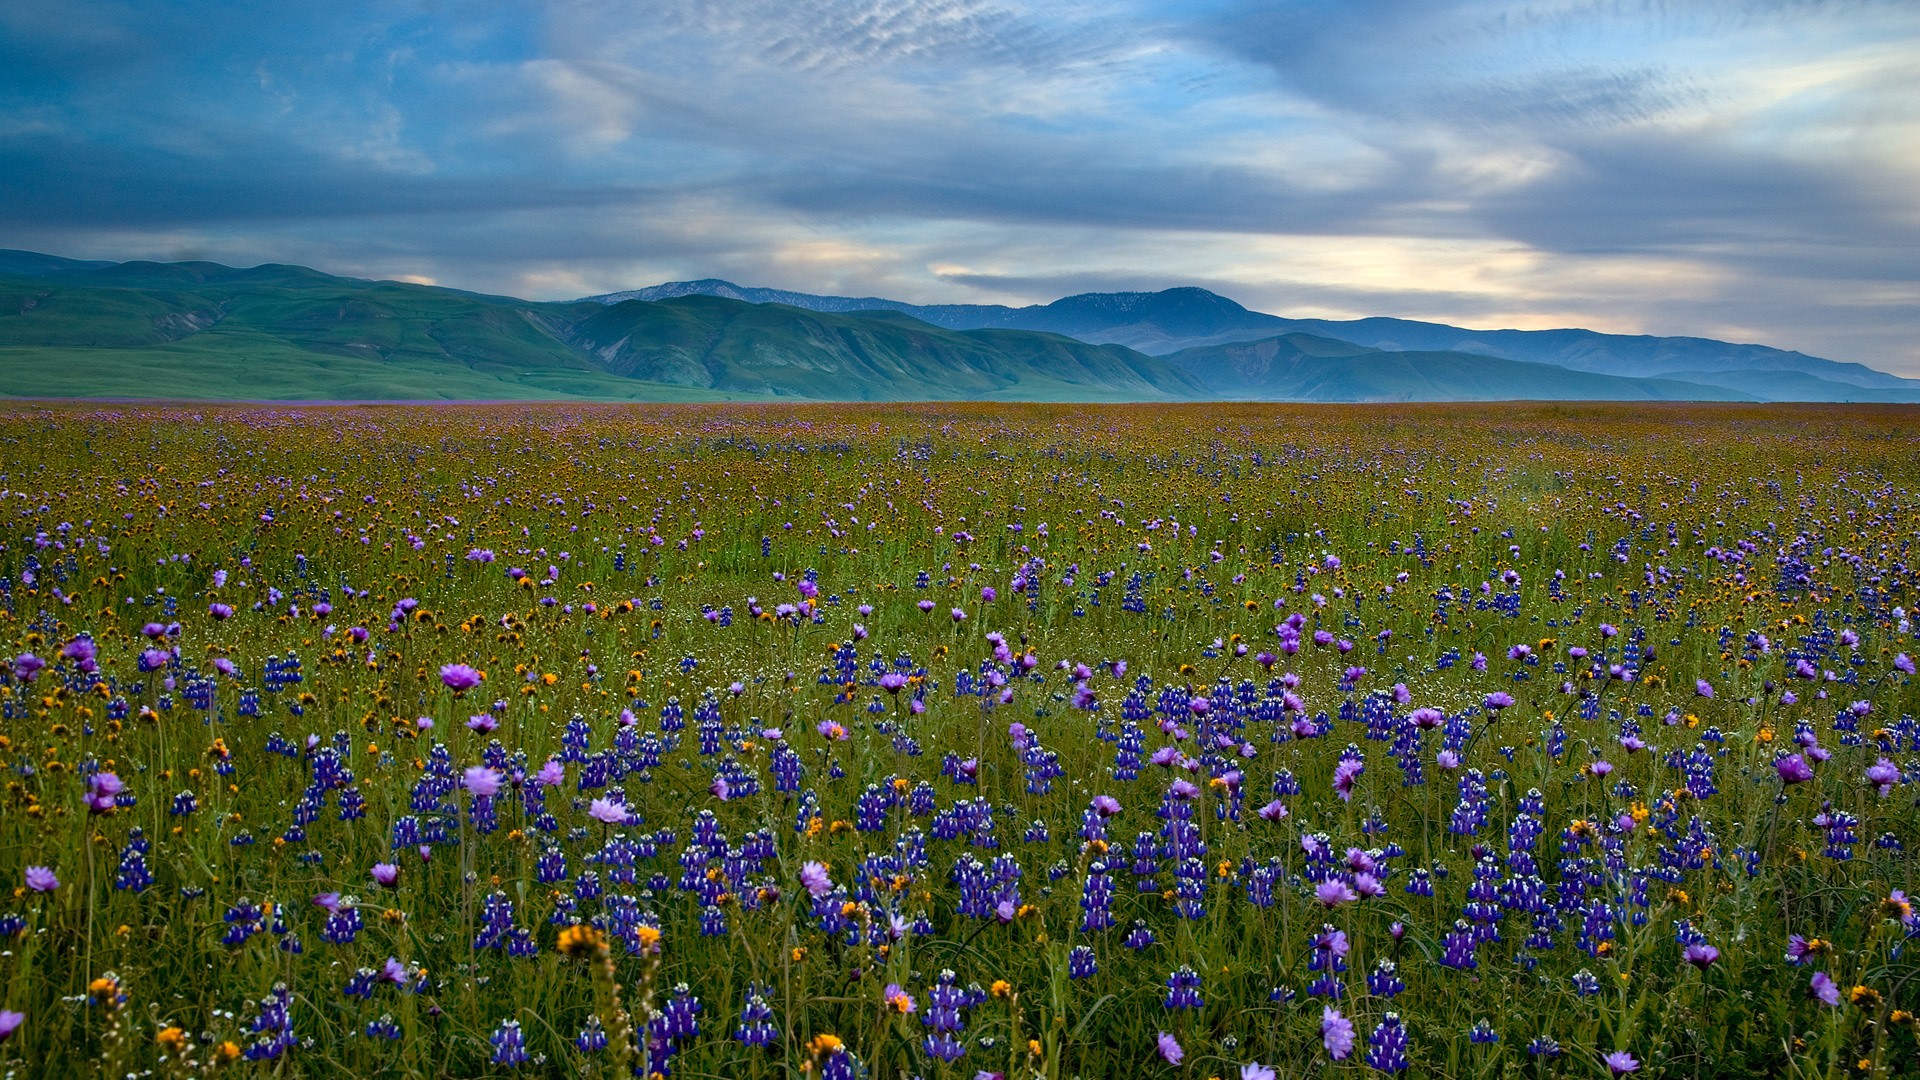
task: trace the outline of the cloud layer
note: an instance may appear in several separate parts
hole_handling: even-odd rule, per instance
[[[1039,302],[1076,290],[1203,284],[1267,311],[1310,316],[1400,315],[1478,326],[1567,326],[1754,340],[1920,376],[1920,9],[1907,2],[1783,0],[1374,0],[1085,3],[993,0],[679,0],[253,5],[205,0],[16,0],[0,7],[0,244],[71,255],[302,262],[337,272],[421,278],[478,290],[557,298],[691,277],[920,301]]]

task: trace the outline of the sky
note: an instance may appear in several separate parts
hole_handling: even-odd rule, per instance
[[[1205,286],[1254,308],[1292,317],[1400,316],[1485,328],[1570,326],[1764,343],[1920,377],[1920,4],[1910,0],[1326,0],[1320,2],[1005,0],[553,0],[292,4],[206,0],[8,0],[0,5],[0,245],[84,258],[292,262],[353,276],[406,279],[553,300],[688,278],[926,303],[1037,303],[1079,292]]]

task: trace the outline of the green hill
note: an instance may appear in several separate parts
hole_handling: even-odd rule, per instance
[[[1207,399],[1350,401],[1547,399],[1754,399],[1766,390],[1670,379],[1630,378],[1463,352],[1392,352],[1307,333],[1191,348],[1162,357],[1035,328],[947,329],[894,309],[827,311],[696,293],[622,302],[541,303],[430,286],[340,277],[297,266],[229,267],[214,263],[89,262],[0,250],[0,396],[294,400],[978,400],[1157,401]],[[1071,333],[1118,318],[1197,336],[1243,309],[1199,289],[1070,298],[1048,308]]]
[[[1627,378],[1466,353],[1438,351],[1390,352],[1307,334],[1289,334],[1250,342],[1203,346],[1179,351],[1162,358],[1193,375],[1215,395],[1231,400],[1327,401],[1619,400],[1760,400],[1734,389],[1668,379]]]
[[[537,303],[429,286],[342,278],[299,267],[269,265],[240,270],[211,263],[90,263],[0,252],[0,302],[0,394],[12,396],[163,397],[298,400],[490,399],[723,400],[799,397],[825,400],[995,399],[1074,400],[1171,400],[1200,395],[1198,384],[1161,362],[1118,347],[1097,346],[1052,334],[993,331],[954,332],[886,313],[831,315],[703,297],[647,304]]]

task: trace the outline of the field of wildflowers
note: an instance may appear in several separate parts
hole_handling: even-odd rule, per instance
[[[9,1075],[468,1075],[521,1073],[712,1077],[1754,1076],[1894,1076],[1920,1073],[1915,1038],[1920,739],[1914,575],[1920,552],[1920,414],[1896,408],[1074,406],[205,408],[12,405],[0,419],[0,1070]]]

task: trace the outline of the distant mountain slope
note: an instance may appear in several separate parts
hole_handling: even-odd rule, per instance
[[[1889,389],[1920,390],[1920,380],[1900,378],[1856,363],[1843,363],[1760,345],[1736,344],[1703,338],[1605,334],[1581,329],[1540,330],[1471,330],[1439,324],[1387,318],[1371,318],[1347,321],[1307,319],[1287,320],[1291,328],[1390,350],[1420,349],[1471,352],[1626,376],[1658,376],[1681,371],[1793,371],[1836,382]]]
[[[1310,400],[1673,399],[1920,400],[1920,382],[1782,351],[1693,339],[1628,338],[1577,331],[1481,333],[1399,320],[1295,321],[1252,311],[1202,288],[1082,295],[1028,308],[958,305],[932,307],[741,288],[722,281],[670,283],[621,302],[535,302],[429,286],[341,277],[289,264],[237,268],[209,262],[93,262],[0,250],[0,396],[152,397],[332,400],[428,399],[765,400],[1008,400],[1159,401],[1216,398]],[[1564,366],[1498,355],[1499,350],[1565,353]],[[1350,327],[1361,341],[1300,327]],[[1442,337],[1458,347],[1427,347]]]
[[[1061,333],[1094,343],[1120,344],[1152,355],[1166,355],[1186,348],[1262,339],[1297,331],[1385,350],[1473,353],[1615,376],[1689,378],[1704,372],[1720,372],[1722,381],[1737,372],[1796,373],[1809,378],[1786,380],[1771,374],[1758,380],[1790,400],[1856,400],[1855,386],[1890,391],[1895,395],[1869,400],[1920,400],[1920,381],[1891,375],[1857,363],[1844,363],[1759,345],[1729,343],[1703,338],[1605,334],[1587,330],[1473,330],[1441,324],[1389,318],[1351,320],[1291,319],[1255,311],[1201,288],[1178,288],[1149,293],[1090,293],[1067,297],[1049,304],[1018,308],[990,305],[918,306],[885,299],[834,297],[749,288],[711,279],[694,282],[677,282],[613,296],[724,295],[753,302],[775,302],[817,310],[888,309],[951,328],[1004,327]]]
[[[1617,400],[1761,400],[1738,390],[1668,379],[1625,378],[1467,353],[1436,351],[1382,351],[1300,333],[1253,341],[1189,348],[1163,358],[1189,373],[1213,395],[1229,400],[1321,401]]]
[[[288,399],[492,399],[580,397],[613,400],[695,400],[797,397],[825,400],[1000,399],[1091,400],[1175,400],[1203,393],[1188,377],[1149,356],[1056,335],[1008,331],[950,332],[895,313],[825,314],[703,297],[657,303],[537,303],[420,285],[343,278],[300,267],[270,265],[241,269],[210,263],[85,263],[23,253],[0,253],[13,275],[0,275],[0,394],[17,396],[192,397]]]
[[[656,301],[629,301],[602,308],[567,331],[568,340],[593,354],[611,372],[665,383],[777,395],[852,400],[1011,398],[1060,398],[1094,400],[1170,400],[1202,396],[1199,385],[1161,361],[1121,348],[1091,345],[1065,336],[999,330],[950,331],[892,312],[842,315],[696,295]]]

